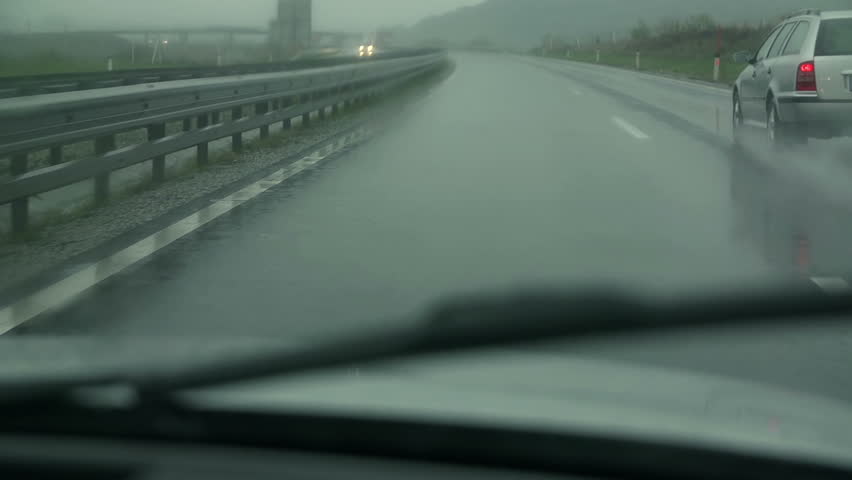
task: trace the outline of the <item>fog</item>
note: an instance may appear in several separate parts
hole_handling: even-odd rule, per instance
[[[1,0],[0,5],[0,28],[9,31],[33,31],[72,29],[93,29],[109,27],[166,26],[226,25],[243,26],[265,26],[275,11],[275,0],[19,0]],[[314,0],[315,16],[315,28],[322,30],[366,31],[381,26],[410,25],[426,17],[449,11],[459,7],[481,3],[482,0],[358,0]]]

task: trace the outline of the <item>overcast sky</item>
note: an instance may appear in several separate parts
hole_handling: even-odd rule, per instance
[[[166,26],[212,24],[265,26],[275,11],[276,0],[0,0],[0,18],[3,28],[24,31],[30,21],[34,30],[42,30],[48,27],[57,28],[68,18],[74,27],[83,28],[161,25]],[[442,13],[459,7],[479,3],[483,0],[314,0],[315,29],[323,30],[368,31],[378,26],[411,24],[427,16]]]

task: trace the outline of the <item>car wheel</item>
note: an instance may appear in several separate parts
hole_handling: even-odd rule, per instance
[[[773,148],[783,147],[785,139],[783,135],[781,122],[774,102],[770,101],[767,111],[767,135],[769,146]]]
[[[774,102],[770,102],[767,115],[767,130],[769,143],[771,147],[787,147],[801,145],[806,145],[808,142],[808,136],[794,129],[791,125],[784,124],[780,119]]]
[[[741,103],[738,92],[735,92],[733,99],[733,110],[732,123],[733,141],[735,145],[741,145],[743,140],[744,117]]]

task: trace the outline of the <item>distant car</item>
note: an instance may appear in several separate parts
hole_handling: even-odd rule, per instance
[[[375,46],[373,45],[361,45],[359,48],[359,57],[371,57],[376,53]]]
[[[830,138],[852,135],[852,11],[831,11],[807,10],[788,17],[773,30],[756,53],[739,52],[734,55],[735,62],[749,63],[736,81],[733,91],[733,122],[735,143],[741,141],[744,127],[759,127],[767,130],[769,142],[774,145],[805,144],[809,138]]]

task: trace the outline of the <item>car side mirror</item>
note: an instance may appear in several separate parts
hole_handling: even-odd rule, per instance
[[[740,51],[733,54],[733,61],[738,64],[754,64],[756,63],[754,54],[749,51]]]

